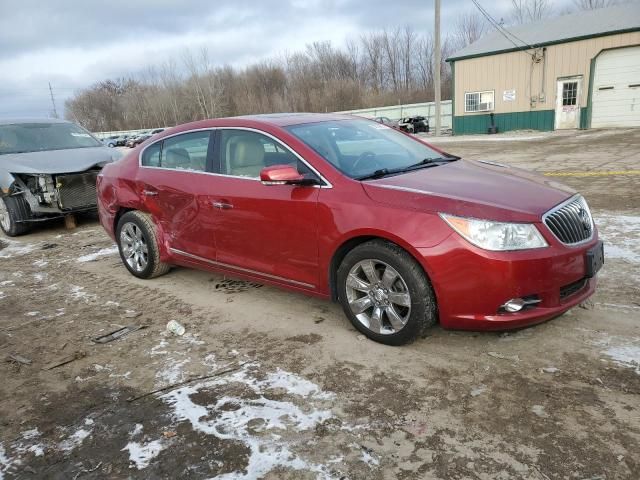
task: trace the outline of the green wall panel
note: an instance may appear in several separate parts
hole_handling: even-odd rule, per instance
[[[554,129],[554,120],[555,114],[554,110],[538,110],[540,111],[504,113],[494,115],[494,119],[499,132],[528,129],[544,131],[549,131]],[[454,116],[453,123],[453,130],[455,135],[468,134],[480,134],[487,133],[487,130],[491,124],[490,114]]]

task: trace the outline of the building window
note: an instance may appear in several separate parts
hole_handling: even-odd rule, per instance
[[[484,91],[480,92],[475,92],[465,93],[465,112],[475,112],[492,111],[494,108],[494,91]]]
[[[577,81],[573,82],[563,82],[562,101],[562,105],[565,106],[570,105],[568,106],[576,105],[577,103],[578,82]]]

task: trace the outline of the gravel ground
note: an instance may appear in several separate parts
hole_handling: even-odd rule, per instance
[[[640,201],[637,174],[619,173],[640,170],[640,130],[469,138],[436,139],[447,151],[469,158],[482,158],[562,176],[549,177],[585,192],[607,245],[607,258],[597,293],[589,303],[545,324],[511,333],[450,332],[437,327],[409,346],[394,348],[370,342],[352,328],[337,305],[272,288],[204,272],[178,268],[152,282],[135,279],[121,265],[114,246],[95,220],[83,218],[75,231],[66,231],[56,222],[20,239],[0,239],[0,479],[26,478],[69,479],[109,478],[424,479],[640,479]],[[90,340],[130,324],[144,327],[108,344],[95,344]],[[167,321],[176,319],[186,327],[187,334],[179,338],[166,332]],[[42,368],[66,355],[73,361],[48,371]],[[32,364],[3,361],[11,354],[29,358]]]

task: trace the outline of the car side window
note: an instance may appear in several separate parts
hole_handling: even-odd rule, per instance
[[[310,169],[302,162],[287,148],[278,142],[267,136],[256,132],[241,130],[226,129],[221,131],[220,140],[220,173],[228,175],[252,178],[259,178],[261,170],[266,167],[276,165],[288,165],[295,166],[302,175],[313,175]]]
[[[161,142],[153,144],[146,148],[142,156],[142,165],[145,166],[156,167],[160,167],[160,160]]]
[[[173,169],[199,171],[206,171],[207,155],[211,135],[210,131],[195,132],[187,133],[168,138],[163,141],[160,159],[160,167]]]

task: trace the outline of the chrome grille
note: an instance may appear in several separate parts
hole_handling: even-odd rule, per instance
[[[561,242],[568,245],[579,244],[592,238],[594,227],[593,220],[587,204],[584,198],[580,195],[576,195],[553,209],[543,216],[543,221],[556,237]]]
[[[96,180],[98,174],[97,170],[78,174],[60,175],[56,176],[56,187],[58,191],[58,199],[59,205],[62,210],[67,210],[83,208],[89,208],[97,205]]]

